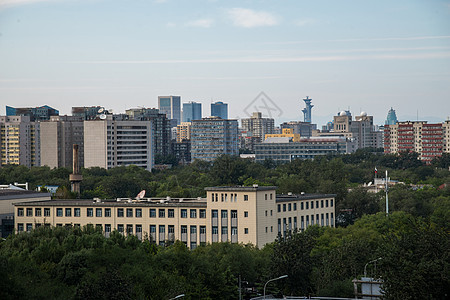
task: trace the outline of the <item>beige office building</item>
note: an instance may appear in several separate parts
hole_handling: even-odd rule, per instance
[[[29,116],[0,116],[0,144],[1,148],[0,155],[0,165],[12,164],[17,165],[23,165],[28,167],[40,165],[40,126],[39,122],[31,122]]]
[[[191,138],[191,122],[181,122],[181,124],[177,125],[177,137],[176,139],[178,143],[179,143],[190,140]]]
[[[102,229],[107,237],[114,230],[127,234],[133,234],[141,238],[147,238],[161,245],[178,239],[192,249],[201,244],[217,242],[250,243],[260,247],[275,240],[278,234],[286,234],[287,230],[304,229],[311,225],[334,226],[334,195],[305,194],[301,195],[276,195],[276,187],[262,186],[238,187],[210,187],[205,189],[207,194],[206,198],[184,199],[174,199],[168,198],[156,199],[152,198],[137,200],[126,199],[108,200],[57,200],[15,204],[15,228],[17,232],[29,231],[38,226],[82,226],[91,224]]]
[[[97,167],[108,169],[119,166],[135,165],[141,167],[151,170],[153,166],[154,162],[152,147],[153,134],[151,121],[121,120],[114,120],[112,115],[105,115],[105,119],[100,119],[84,121],[84,165],[86,168]]]

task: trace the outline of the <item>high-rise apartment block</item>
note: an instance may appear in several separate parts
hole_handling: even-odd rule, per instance
[[[274,134],[274,119],[270,118],[263,118],[261,112],[254,112],[250,118],[245,118],[241,120],[242,124],[242,130],[247,132],[251,132],[252,136],[257,138],[258,142],[264,141],[266,134]]]
[[[206,198],[189,198],[179,199],[169,198],[128,199],[100,200],[57,200],[16,203],[14,208],[15,216],[15,232],[30,231],[34,228],[45,225],[58,226],[84,226],[90,224],[102,229],[107,238],[114,229],[125,235],[136,235],[140,240],[147,236],[151,242],[164,246],[178,240],[191,249],[207,243],[224,242],[252,244],[260,248],[275,240],[277,236],[286,236],[290,231],[303,230],[313,225],[335,227],[335,194],[324,194],[276,195],[276,187],[255,185],[244,187],[206,187]]]
[[[159,112],[165,114],[166,114],[167,118],[171,120],[174,120],[172,125],[174,125],[171,127],[176,127],[176,125],[180,124],[181,120],[181,97],[179,96],[159,96],[158,99],[158,104]]]
[[[191,154],[192,160],[196,159],[208,161],[212,161],[222,154],[235,155],[239,155],[238,132],[238,124],[237,120],[227,120],[216,117],[208,117],[201,120],[193,120],[191,128]]]
[[[119,166],[135,165],[141,167],[151,170],[153,166],[154,162],[152,147],[153,136],[152,135],[152,121],[118,120],[114,120],[112,115],[106,115],[106,119],[100,119],[88,121],[84,121],[84,164],[86,168],[93,167],[99,167],[109,169]]]
[[[73,146],[74,144],[78,145],[79,157],[79,166],[84,167],[84,139],[83,118],[80,116],[52,116],[49,121],[40,122],[41,151],[41,165],[53,168],[57,168],[61,167],[72,168],[73,162]]]
[[[386,125],[384,131],[384,153],[398,153],[404,151],[413,151],[419,153],[419,158],[429,164],[431,160],[442,155],[442,153],[450,153],[450,121],[448,120],[443,123],[428,124],[426,121],[415,121],[398,122],[394,125]]]
[[[40,122],[30,122],[31,117],[28,114],[23,116],[0,116],[0,142],[1,148],[0,157],[1,165],[11,164],[18,165],[23,165],[28,167],[40,165]]]
[[[29,116],[31,122],[37,121],[48,120],[49,120],[51,116],[55,116],[59,115],[59,111],[47,105],[43,105],[45,106],[34,107],[20,108],[16,108],[8,106],[6,106],[6,116]]]
[[[194,102],[191,102],[187,103],[183,103],[183,122],[190,122],[193,120],[200,120],[202,117],[202,104],[200,103]]]
[[[211,103],[211,116],[214,116],[219,117],[223,119],[228,119],[228,104],[220,101],[213,103]]]
[[[179,125],[177,125],[177,142],[181,142],[190,140],[191,138],[191,129],[192,123],[190,122],[183,122]]]

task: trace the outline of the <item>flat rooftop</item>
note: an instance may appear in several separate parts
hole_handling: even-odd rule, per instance
[[[14,203],[15,206],[59,206],[102,207],[143,207],[141,206],[150,207],[177,207],[181,206],[186,207],[206,207],[206,198],[146,198],[138,200],[125,198],[119,198],[117,199],[98,200],[88,199],[61,199],[55,200],[35,201],[23,203]]]
[[[205,191],[262,191],[275,190],[278,188],[275,186],[264,186],[254,185],[252,186],[231,186],[211,187],[207,187],[206,186]]]
[[[277,194],[276,197],[276,202],[285,202],[299,200],[324,199],[322,198],[335,198],[337,194],[313,194],[315,193],[308,194],[304,193],[306,194]]]
[[[52,195],[49,193],[42,193],[33,191],[18,189],[0,189],[0,200],[8,200],[15,199],[30,198],[49,197]]]

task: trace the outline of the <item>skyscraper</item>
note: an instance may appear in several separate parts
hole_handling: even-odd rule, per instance
[[[308,96],[302,100],[305,102],[306,106],[302,111],[304,115],[304,122],[305,122],[311,123],[312,117],[311,119],[312,112],[312,108],[315,106],[311,105],[312,98],[311,100]]]
[[[187,103],[183,103],[183,122],[190,122],[193,120],[200,120],[202,117],[202,107],[201,103],[194,102],[191,102]]]
[[[386,122],[385,120],[385,125],[395,125],[398,121],[397,119],[395,109],[394,111],[392,107],[391,108],[388,112]]]
[[[211,116],[216,116],[221,118],[225,120],[226,119],[228,119],[228,104],[220,101],[213,103],[211,103]]]
[[[174,127],[179,124],[180,124],[181,120],[181,97],[179,96],[159,96],[158,99],[158,106],[160,113],[166,114],[167,118],[172,120],[176,120],[176,122],[174,122]]]

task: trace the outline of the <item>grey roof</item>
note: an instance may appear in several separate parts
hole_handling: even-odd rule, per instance
[[[30,198],[49,197],[52,195],[49,193],[42,193],[33,191],[18,189],[0,189],[0,200],[8,200],[15,199]]]
[[[172,199],[168,200],[165,198],[147,198],[139,201],[126,199],[122,198],[120,201],[111,199],[107,200],[100,200],[98,203],[96,200],[88,199],[65,199],[51,200],[15,203],[12,205],[19,206],[68,206],[111,207],[111,206],[118,207],[140,207],[144,206],[149,207],[176,207],[180,206],[193,207],[206,207],[206,199],[202,198],[200,199],[196,198]]]
[[[290,195],[286,194],[276,195],[276,202],[284,202],[296,200],[306,200],[315,199],[332,198],[336,197],[336,194],[315,194],[311,193],[313,194],[294,194]]]
[[[277,186],[263,186],[255,185],[253,186],[231,186],[211,187],[206,187],[205,190],[208,191],[256,191],[275,190],[276,190]]]

